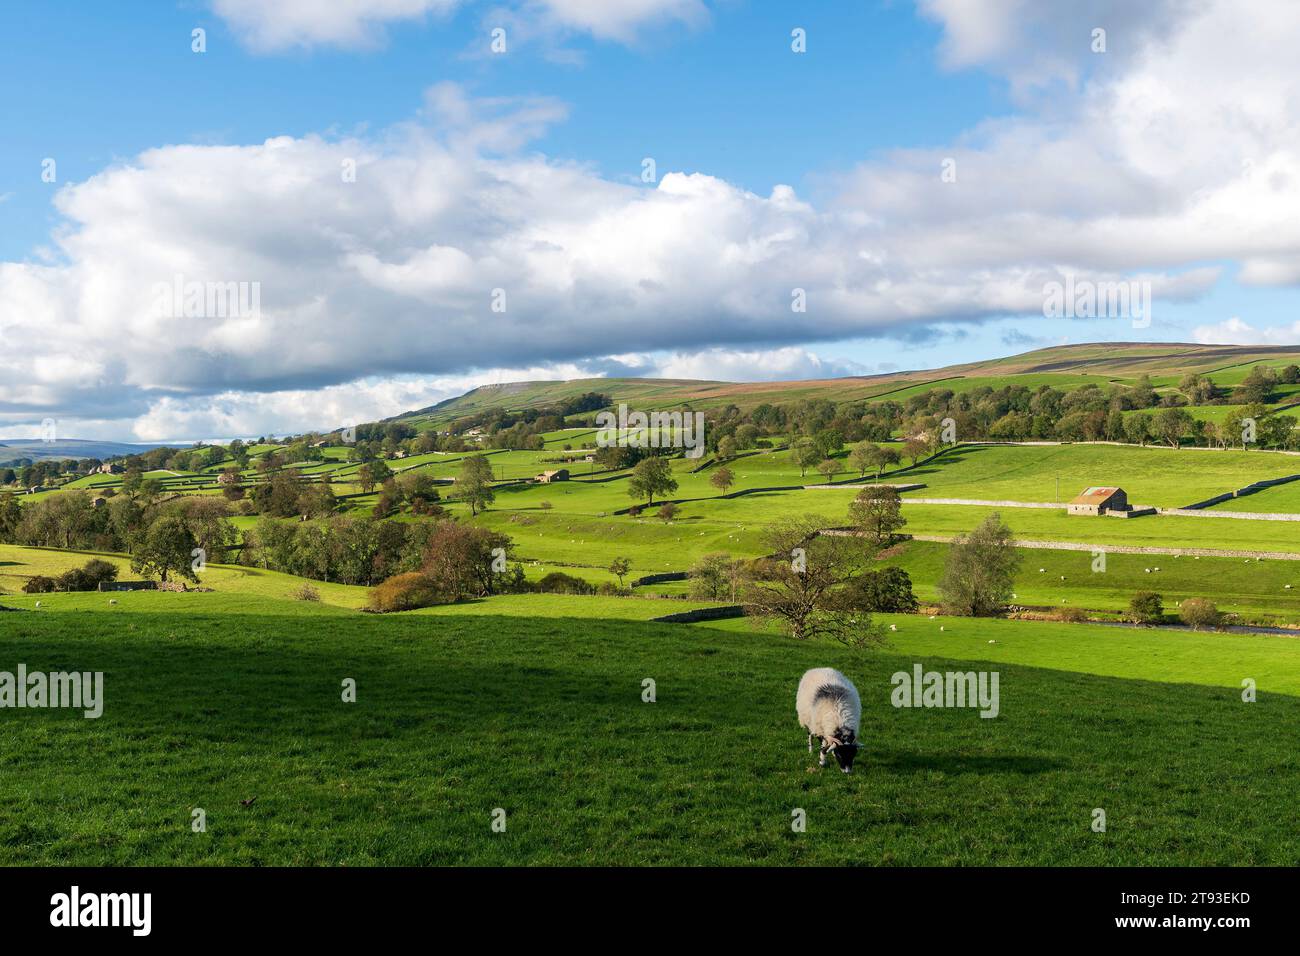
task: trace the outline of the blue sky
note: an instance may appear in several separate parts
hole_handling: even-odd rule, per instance
[[[47,416],[80,436],[161,440],[289,430],[401,412],[482,381],[591,373],[672,374],[724,378],[801,377],[926,367],[1023,351],[1034,346],[1098,340],[1294,342],[1294,285],[1300,272],[1288,230],[1279,230],[1298,188],[1293,180],[1294,99],[1273,95],[1297,82],[1294,68],[1270,75],[1272,50],[1223,50],[1218,81],[1201,44],[1232,11],[1223,5],[1160,0],[1144,15],[1112,1],[1027,5],[989,0],[781,3],[754,0],[471,0],[360,1],[369,18],[351,23],[300,0],[0,6],[6,149],[0,152],[0,434],[34,434]],[[183,273],[210,282],[256,282],[263,289],[259,323],[161,324],[141,316],[145,289]],[[1066,273],[1090,280],[1142,279],[1155,288],[1149,328],[1123,317],[1052,320],[1041,315],[1042,280]],[[322,184],[321,171],[356,153],[365,187],[350,193]],[[476,339],[493,317],[482,308],[493,287],[513,292],[516,312]],[[1268,6],[1277,65],[1296,15]],[[808,289],[809,313],[791,317],[788,289]],[[1093,24],[1107,24],[1109,49],[1099,56],[1088,43]],[[1243,87],[1239,57],[1259,64],[1258,87]],[[508,52],[487,50],[493,26],[505,26]],[[956,183],[941,184],[939,164],[955,157]],[[807,53],[791,51],[791,29],[807,30]],[[57,183],[41,182],[41,161],[57,160]],[[642,157],[654,157],[659,178],[640,181]],[[191,29],[205,29],[207,52],[191,52]],[[1217,118],[1207,90],[1224,98]]]

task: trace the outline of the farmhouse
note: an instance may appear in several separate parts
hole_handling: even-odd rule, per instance
[[[1128,512],[1130,508],[1125,490],[1117,487],[1089,487],[1068,504],[1068,513],[1072,515],[1101,515],[1110,512]]]
[[[96,470],[97,473],[108,474],[121,474],[124,470],[122,465],[115,463],[106,463],[99,466]]]
[[[568,480],[570,474],[568,469],[558,469],[545,471],[535,477],[535,481],[541,483],[548,483]]]

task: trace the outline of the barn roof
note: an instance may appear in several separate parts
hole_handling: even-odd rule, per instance
[[[1090,487],[1086,489],[1078,496],[1070,502],[1071,504],[1094,505],[1099,505],[1103,504],[1117,493],[1123,490],[1113,486],[1105,487]]]

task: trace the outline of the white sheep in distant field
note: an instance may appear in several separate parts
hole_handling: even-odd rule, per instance
[[[861,716],[861,705],[858,691],[850,680],[833,668],[815,668],[807,671],[802,677],[797,690],[796,709],[800,724],[808,733],[808,752],[813,753],[813,739],[821,740],[819,765],[825,767],[827,754],[833,752],[843,773],[851,773],[853,763],[861,746],[856,740]]]
[[[117,605],[117,602],[118,603],[116,599],[111,599],[107,602],[110,606]]]

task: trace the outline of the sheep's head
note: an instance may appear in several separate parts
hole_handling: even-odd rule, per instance
[[[839,728],[834,735],[825,741],[826,749],[833,752],[842,772],[848,774],[852,772],[852,765],[862,745],[855,740],[855,732],[849,728]]]

